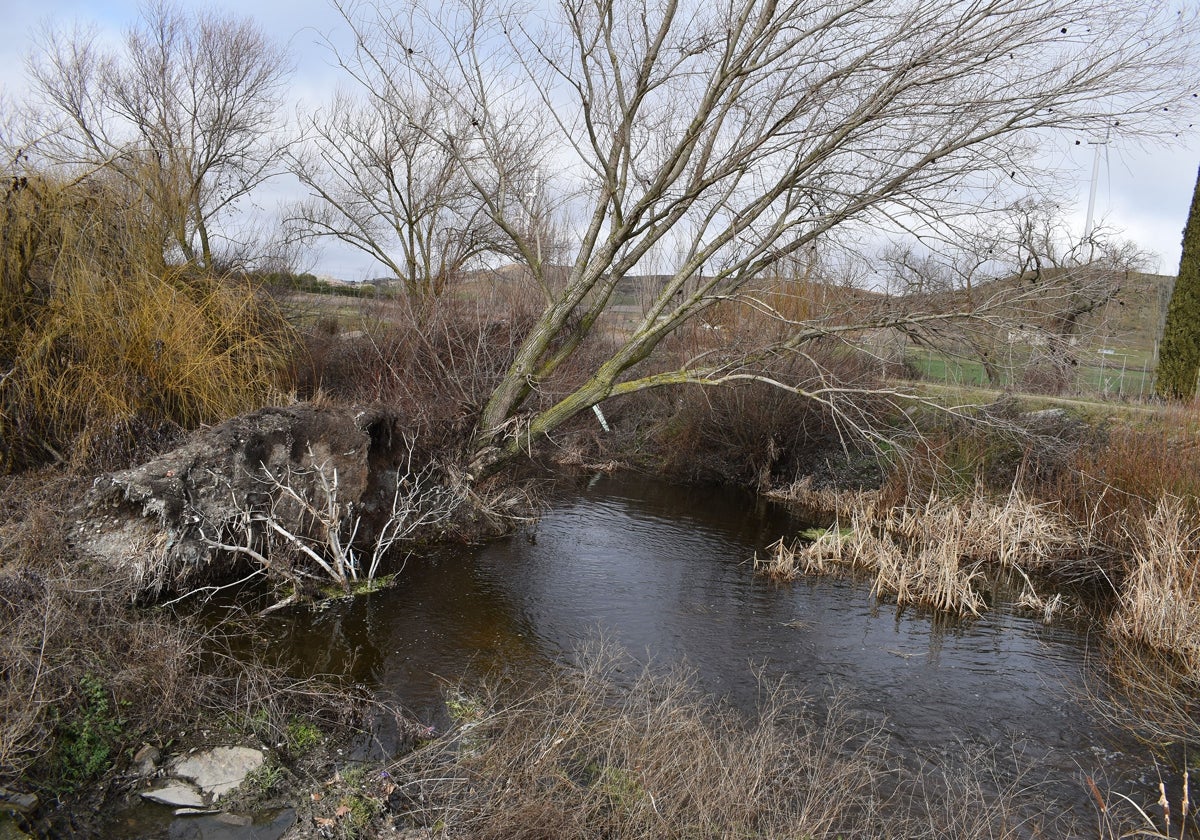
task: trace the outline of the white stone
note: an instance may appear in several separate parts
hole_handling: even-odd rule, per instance
[[[204,808],[207,804],[205,798],[191,785],[180,782],[174,782],[162,788],[141,792],[141,796],[147,800],[174,807],[195,808]]]
[[[171,768],[172,775],[190,778],[206,793],[218,797],[235,789],[245,778],[247,774],[260,767],[266,759],[261,751],[244,747],[217,747],[184,758]]]

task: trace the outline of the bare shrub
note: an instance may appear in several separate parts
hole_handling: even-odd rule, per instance
[[[611,413],[615,419],[630,418],[642,445],[648,444],[658,460],[658,467],[685,480],[734,483],[764,491],[823,468],[831,452],[841,459],[858,456],[862,442],[844,423],[848,416],[867,426],[892,411],[884,400],[875,399],[869,392],[880,372],[867,355],[833,347],[815,348],[807,358],[772,357],[754,365],[732,365],[729,370],[744,373],[748,381],[717,388],[698,385],[661,394],[636,392],[620,399]],[[833,382],[850,391],[860,387],[867,392],[848,399],[835,411],[821,401],[774,387],[752,377],[798,383],[798,387],[816,389]],[[663,344],[657,364],[666,369],[687,364],[689,334],[686,329]],[[740,324],[741,329],[768,329],[771,325],[749,320]],[[706,350],[714,360],[726,350]]]
[[[1193,407],[1172,405],[1149,414],[1136,415],[1133,422],[1109,428],[1093,445],[1080,447],[1071,460],[1071,469],[1060,473],[1039,490],[1045,497],[1061,499],[1066,509],[1079,520],[1094,519],[1104,523],[1106,540],[1115,545],[1123,545],[1125,538],[1140,521],[1152,515],[1164,494],[1184,500],[1200,496],[1200,447],[1197,443],[1200,419]],[[1192,505],[1187,513],[1196,515]]]
[[[390,502],[381,510],[372,512],[368,536],[363,510],[343,492],[337,469],[308,448],[304,465],[275,476],[263,465],[255,478],[263,489],[253,496],[267,503],[254,506],[248,503],[223,522],[205,522],[197,511],[199,538],[212,549],[250,559],[254,574],[269,574],[293,584],[293,592],[273,610],[299,598],[303,581],[319,580],[349,592],[355,584],[375,582],[381,563],[396,548],[438,535],[447,528],[449,520],[468,498],[451,484],[445,471],[432,462],[418,465],[412,439],[407,441],[407,459],[390,475]],[[218,587],[205,587],[210,592]]]
[[[65,792],[92,781],[117,761],[122,750],[177,728],[203,710],[220,713],[270,693],[272,680],[280,676],[227,656],[214,663],[212,656],[220,644],[195,622],[133,610],[120,587],[73,570],[70,559],[47,558],[37,567],[6,563],[0,570],[0,719],[0,787],[40,788],[43,794]]]
[[[390,771],[404,790],[416,793],[408,817],[429,826],[438,822],[448,834],[485,838],[640,838],[813,836],[890,836],[877,814],[880,777],[888,773],[879,731],[856,722],[836,702],[825,717],[813,717],[801,697],[782,687],[764,684],[758,715],[750,720],[703,697],[686,671],[659,675],[647,669],[628,681],[629,660],[610,651],[584,653],[582,665],[553,673],[543,686],[511,694],[512,686],[487,685],[477,694],[458,695],[450,704],[457,723],[453,732],[402,760]]]
[[[407,414],[422,437],[422,443],[441,449],[456,447],[470,435],[484,401],[509,364],[526,319],[520,301],[495,300],[495,308],[483,300],[463,303],[446,296],[425,305],[406,299],[369,302],[347,325],[355,328],[333,334],[321,328],[305,333],[305,352],[296,375],[298,394],[304,398],[323,398],[349,404],[383,402]]]

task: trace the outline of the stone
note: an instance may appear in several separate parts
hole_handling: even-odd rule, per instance
[[[39,800],[36,794],[13,791],[0,787],[0,811],[6,810],[26,814],[33,812],[39,806]]]
[[[237,788],[249,773],[260,767],[266,759],[260,750],[244,747],[217,747],[183,758],[170,767],[171,774],[192,779],[204,792],[217,798]]]
[[[173,807],[194,809],[206,807],[208,803],[204,796],[192,785],[179,781],[174,781],[165,786],[157,789],[140,792],[141,796],[146,800]]]
[[[145,744],[137,751],[133,757],[133,761],[141,775],[149,775],[154,772],[161,757],[161,753],[158,749],[151,745]]]
[[[1041,410],[1026,412],[1020,415],[1022,420],[1031,424],[1045,424],[1069,422],[1072,418],[1065,409],[1059,408],[1050,408]]]

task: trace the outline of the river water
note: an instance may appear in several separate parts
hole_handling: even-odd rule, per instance
[[[300,611],[271,621],[269,646],[294,660],[297,672],[348,674],[432,723],[441,719],[440,694],[447,680],[499,668],[535,673],[601,635],[645,661],[691,664],[703,689],[741,707],[752,708],[758,688],[756,671],[786,679],[822,703],[835,694],[848,695],[857,714],[884,727],[898,756],[928,766],[987,751],[1002,775],[1033,767],[1043,799],[1087,817],[1092,808],[1084,777],[1152,801],[1157,797],[1157,778],[1147,751],[1129,737],[1104,729],[1079,698],[1095,676],[1089,671],[1089,638],[1080,627],[1043,624],[1000,603],[978,620],[952,621],[875,602],[863,581],[822,578],[782,586],[755,577],[750,564],[756,551],[803,526],[780,506],[734,491],[675,487],[652,479],[597,476],[564,488],[533,530],[480,547],[449,550],[409,560],[395,588],[316,612]]]

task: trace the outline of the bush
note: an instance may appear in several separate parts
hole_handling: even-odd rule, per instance
[[[282,318],[250,283],[205,275],[163,263],[162,232],[150,229],[114,186],[98,174],[69,184],[38,176],[12,182],[0,201],[0,463],[10,471],[50,460],[92,464],[100,455],[118,463],[143,443],[174,428],[209,423],[277,400],[289,347],[289,333]]]
[[[361,313],[355,329],[345,330],[325,314],[303,335],[304,347],[295,375],[299,397],[310,399],[329,399],[340,403],[357,404],[383,402],[413,419],[414,431],[420,431],[422,444],[438,449],[452,448],[466,440],[474,428],[478,413],[510,363],[531,316],[519,307],[492,309],[481,303],[462,303],[447,297],[424,309],[405,299],[370,303]]]
[[[855,485],[877,466],[872,458],[861,459],[864,441],[848,430],[842,421],[849,416],[860,422],[877,422],[889,410],[885,404],[866,396],[849,395],[836,397],[841,418],[824,402],[760,382],[714,387],[690,386],[660,390],[628,398],[614,417],[639,416],[650,419],[645,434],[662,469],[685,480],[725,482],[760,489],[790,483],[803,475],[837,471],[840,484]],[[765,377],[815,390],[832,381],[850,388],[873,384],[879,368],[855,353],[822,352],[818,348],[809,358],[776,359],[758,370]],[[830,458],[839,462],[836,468],[829,465]]]

